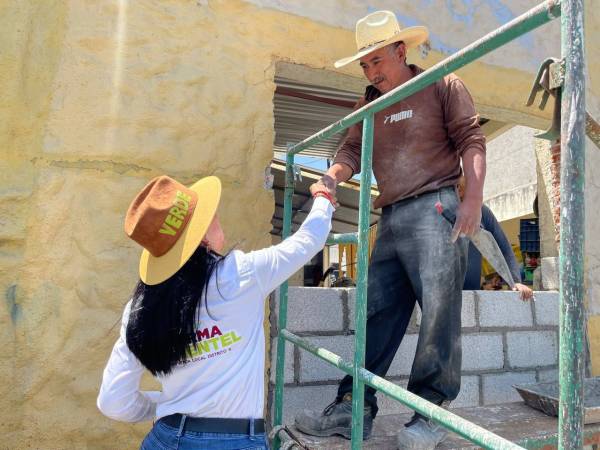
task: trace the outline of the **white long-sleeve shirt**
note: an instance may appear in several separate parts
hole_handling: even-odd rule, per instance
[[[97,404],[102,413],[115,420],[134,422],[156,419],[176,413],[197,417],[242,418],[263,418],[265,342],[263,325],[264,315],[264,299],[278,286],[310,260],[324,245],[331,227],[332,205],[326,198],[317,197],[309,214],[298,231],[280,244],[261,250],[248,253],[233,251],[225,258],[209,281],[207,295],[208,313],[202,300],[200,308],[198,338],[198,348],[187,361],[176,366],[169,375],[157,377],[162,386],[162,392],[144,392],[139,390],[140,379],[145,369],[126,344],[126,329],[131,303],[124,310],[120,336],[115,344],[104,372]]]

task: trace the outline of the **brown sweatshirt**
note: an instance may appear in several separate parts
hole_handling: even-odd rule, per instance
[[[479,126],[479,118],[475,110],[472,99],[464,84],[456,75],[450,74],[403,100],[375,114],[373,148],[373,170],[380,193],[373,205],[376,209],[415,195],[447,186],[456,185],[461,174],[460,158],[467,149],[474,149],[485,154],[485,138]],[[355,174],[360,172],[362,129],[362,121],[351,127],[333,162],[347,164]],[[355,106],[356,110],[382,95],[374,86],[368,86],[364,95]],[[410,64],[414,77],[424,70]]]

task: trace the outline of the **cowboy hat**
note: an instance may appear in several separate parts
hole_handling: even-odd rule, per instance
[[[417,26],[401,29],[393,12],[389,11],[376,11],[357,21],[356,26],[356,40],[358,52],[355,55],[338,60],[334,64],[335,68],[339,68],[385,46],[399,41],[403,41],[407,48],[415,47],[426,41],[428,37],[428,31],[426,27],[422,26]]]
[[[188,188],[170,177],[162,175],[151,180],[133,200],[126,214],[124,229],[127,235],[143,247],[139,265],[140,280],[149,285],[159,284],[174,275],[190,258],[202,241],[216,212],[221,197],[221,182],[216,176],[205,177]]]

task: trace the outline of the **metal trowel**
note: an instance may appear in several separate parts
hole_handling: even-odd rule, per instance
[[[492,266],[496,271],[507,283],[512,290],[515,286],[515,283],[507,263],[496,241],[490,232],[482,228],[473,235],[468,237],[482,255]],[[440,202],[436,202],[435,206],[438,212],[454,227],[456,219],[456,215],[451,211],[444,208]]]

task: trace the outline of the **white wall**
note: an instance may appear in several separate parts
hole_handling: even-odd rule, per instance
[[[538,131],[527,127],[516,126],[487,144],[487,171],[484,189],[484,201],[492,210],[499,221],[507,220],[533,213],[533,203],[537,190],[536,158],[534,146],[534,135]]]

